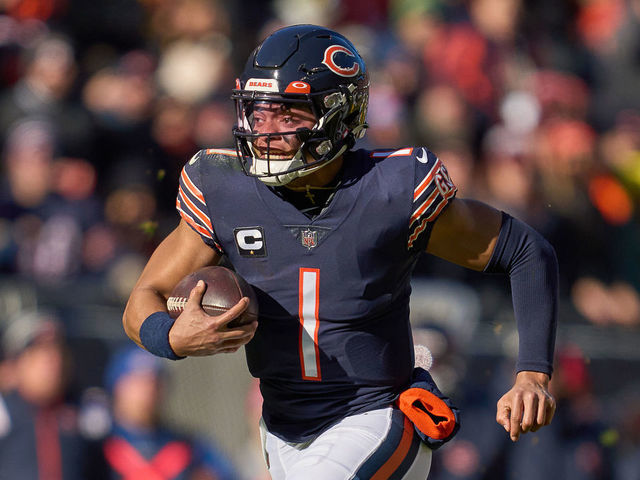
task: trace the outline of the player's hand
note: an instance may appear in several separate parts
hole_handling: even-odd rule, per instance
[[[543,373],[530,371],[521,371],[517,375],[514,385],[497,403],[496,421],[505,428],[512,441],[517,441],[522,434],[532,431],[536,431],[543,426],[550,424],[556,409],[556,404],[555,400],[548,390],[549,376]]]
[[[177,318],[169,333],[169,340],[171,347],[176,355],[183,356],[202,356],[234,352],[247,343],[253,338],[258,324],[257,321],[235,328],[227,329],[226,325],[245,311],[249,304],[249,299],[245,296],[234,306],[219,316],[210,316],[202,309],[201,302],[207,286],[200,280],[191,291],[183,312]]]

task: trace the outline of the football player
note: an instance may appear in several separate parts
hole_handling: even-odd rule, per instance
[[[261,425],[265,455],[273,479],[315,479],[386,478],[425,479],[430,468],[431,450],[456,432],[449,402],[434,400],[424,422],[400,406],[408,391],[440,393],[414,364],[409,315],[410,276],[418,258],[424,251],[473,270],[509,274],[520,343],[514,386],[498,401],[496,418],[515,442],[524,433],[548,425],[556,406],[547,388],[552,366],[557,306],[557,263],[553,249],[536,231],[509,215],[477,201],[460,199],[443,163],[425,147],[369,151],[352,149],[365,132],[369,85],[366,65],[350,41],[334,31],[311,25],[297,25],[275,31],[253,51],[232,94],[236,106],[235,149],[209,149],[198,152],[183,168],[177,201],[181,222],[155,250],[130,297],[123,320],[128,336],[155,355],[171,358],[232,352],[244,345],[250,373],[259,378],[264,401]],[[204,283],[193,288],[184,312],[174,321],[168,316],[165,302],[176,282],[201,267],[218,263],[223,255],[256,290],[259,298],[259,322],[231,329],[224,326],[246,309],[246,298],[222,315],[210,318],[200,307]]]

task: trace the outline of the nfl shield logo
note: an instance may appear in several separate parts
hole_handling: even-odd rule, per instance
[[[317,232],[309,229],[301,231],[301,242],[303,246],[309,249],[314,248],[317,244]]]

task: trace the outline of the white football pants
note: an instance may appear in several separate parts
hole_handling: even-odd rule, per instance
[[[261,419],[260,425],[263,448],[269,471],[273,480],[384,480],[390,479],[423,480],[427,478],[431,464],[431,450],[422,443],[415,432],[413,425],[398,408],[389,407],[347,417],[324,432],[314,439],[300,444],[288,443],[267,431],[266,427]]]

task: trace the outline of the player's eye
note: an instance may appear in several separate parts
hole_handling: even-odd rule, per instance
[[[256,111],[253,114],[250,118],[250,122],[253,127],[260,126],[264,124],[265,122],[265,115]]]

